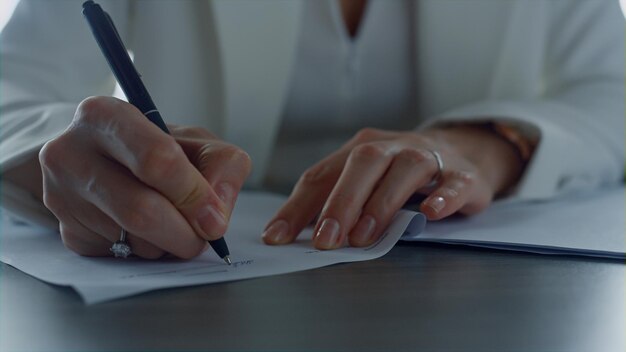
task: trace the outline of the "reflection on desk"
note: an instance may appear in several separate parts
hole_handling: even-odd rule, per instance
[[[164,290],[94,306],[84,306],[73,290],[45,284],[5,265],[1,266],[0,319],[0,351],[197,350],[287,350],[380,351],[384,350],[481,351],[624,351],[626,347],[626,268],[622,261],[545,256],[422,244],[400,244],[384,257],[374,261],[336,265],[324,268],[279,276],[179,289]]]

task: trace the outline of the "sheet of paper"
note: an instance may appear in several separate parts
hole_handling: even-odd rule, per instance
[[[57,234],[40,228],[17,223],[3,216],[0,240],[0,260],[26,273],[44,281],[54,284],[71,286],[79,293],[87,304],[92,304],[157,289],[222,282],[305,270],[343,262],[361,261],[377,258],[387,253],[404,233],[421,232],[426,220],[422,214],[408,211],[399,212],[390,226],[378,242],[367,248],[346,248],[330,251],[318,251],[311,247],[311,229],[305,230],[294,244],[283,246],[267,246],[262,243],[260,236],[265,224],[284,201],[284,197],[262,193],[242,193],[239,198],[227,236],[233,266],[226,265],[213,251],[209,250],[196,259],[186,261],[173,259],[156,261],[143,260],[136,258],[121,259],[117,258],[93,258],[81,257],[64,248]]]
[[[539,253],[596,256],[622,259],[626,257],[625,188],[620,187],[542,203],[497,203],[483,213],[472,217],[462,218],[458,217],[436,222],[429,222],[422,233],[414,233],[404,236],[401,240],[450,243]]]

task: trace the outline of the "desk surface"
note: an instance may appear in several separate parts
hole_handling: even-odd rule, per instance
[[[292,274],[227,283],[158,291],[94,306],[84,306],[73,290],[46,284],[3,264],[0,268],[0,351],[231,350],[278,350],[389,351],[393,350],[434,351],[626,351],[626,265],[618,261],[545,256],[425,244],[400,244],[380,260],[338,265]]]

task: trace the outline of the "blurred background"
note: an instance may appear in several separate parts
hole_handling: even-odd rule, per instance
[[[9,19],[15,7],[20,0],[0,0],[0,32]],[[620,0],[621,7],[626,16],[626,0]]]

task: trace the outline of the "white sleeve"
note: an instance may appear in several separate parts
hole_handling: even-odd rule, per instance
[[[503,121],[518,126],[521,131],[540,138],[539,144],[513,196],[520,199],[544,199],[568,192],[584,190],[621,182],[624,171],[624,126],[625,112],[624,108],[625,56],[624,19],[617,0],[568,0],[544,2],[547,14],[545,54],[543,60],[542,95],[529,99],[492,99],[449,111],[428,121],[427,126],[452,122]]]
[[[0,35],[0,60],[2,67],[0,78],[0,170],[8,170],[39,151],[45,142],[59,135],[71,122],[78,103],[88,96],[113,94],[115,82],[82,14],[82,0],[47,1],[43,0],[21,0],[13,15]],[[99,1],[115,20],[121,36],[125,36],[127,30],[129,1]],[[13,199],[4,206],[13,205],[20,209],[32,209],[44,206],[27,197],[8,197],[5,191],[5,197]],[[14,189],[13,185],[5,184],[6,189]],[[19,194],[20,190],[10,191],[14,195]],[[18,205],[20,199],[26,204]]]

